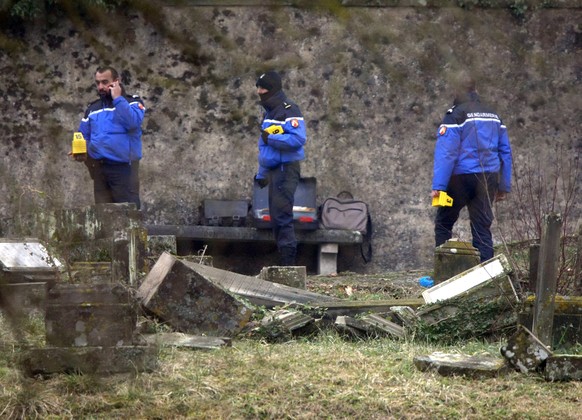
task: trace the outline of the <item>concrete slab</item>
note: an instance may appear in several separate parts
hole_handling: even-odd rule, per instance
[[[488,377],[496,377],[504,374],[509,371],[508,367],[504,359],[487,355],[476,355],[454,354],[436,352],[429,355],[423,355],[414,357],[413,362],[417,369],[424,371],[433,371],[443,376],[466,376],[475,378]]]
[[[248,323],[253,312],[252,308],[230,294],[223,288],[208,280],[193,269],[187,263],[165,252],[160,257],[138,289],[137,296],[146,310],[170,325],[178,331],[198,335],[223,336],[230,337],[236,335]]]

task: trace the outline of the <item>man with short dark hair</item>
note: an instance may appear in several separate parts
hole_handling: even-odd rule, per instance
[[[466,206],[468,209],[473,240],[472,245],[479,250],[481,262],[488,260],[494,256],[491,228],[494,217],[491,202],[503,200],[511,190],[512,152],[506,127],[492,108],[482,103],[476,89],[475,81],[469,75],[462,75],[456,83],[454,105],[447,111],[438,131],[434,154],[434,165],[431,197],[438,198],[441,191],[445,191],[453,200],[452,207],[439,207],[435,219],[435,242],[437,247],[451,238],[453,226],[458,219],[460,211]]]
[[[293,222],[293,215],[294,195],[300,179],[300,162],[305,158],[304,147],[306,140],[306,130],[303,116],[298,106],[287,98],[282,89],[281,77],[274,71],[270,71],[261,75],[256,82],[257,91],[265,112],[261,127],[261,134],[258,140],[259,156],[258,154],[259,169],[255,178],[261,188],[269,186],[269,210],[275,238],[280,256],[280,266],[293,266],[296,262],[296,252],[297,244]]]
[[[139,161],[142,156],[141,126],[145,112],[144,104],[138,96],[127,95],[117,72],[113,67],[105,66],[97,69],[95,75],[95,82],[99,99],[89,105],[79,126],[79,130],[87,142],[87,156],[77,160],[84,160],[88,168],[94,184],[94,193],[95,203],[113,203],[134,202],[139,210],[141,205],[139,195]]]

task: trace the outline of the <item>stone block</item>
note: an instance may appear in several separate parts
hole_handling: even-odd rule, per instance
[[[224,289],[212,283],[182,261],[167,253],[163,253],[141,284],[138,290],[138,297],[146,310],[181,332],[200,335],[221,336],[229,337],[237,334],[249,322],[253,309],[231,295]]]
[[[326,275],[333,274],[337,273],[337,259],[339,247],[338,244],[327,243],[319,245],[318,264],[318,274],[322,275]]]
[[[582,380],[582,355],[556,355],[548,357],[544,372],[545,379],[549,381],[559,381]]]
[[[259,277],[263,280],[300,289],[305,289],[306,277],[306,266],[271,266],[269,267],[264,267],[261,271]]]
[[[81,348],[67,347],[49,347],[33,349],[26,351],[20,361],[21,366],[26,374],[30,376],[64,373],[99,374],[112,374],[134,372],[151,372],[157,367],[158,359],[158,348],[154,346],[120,346],[118,347],[85,347]]]
[[[108,283],[96,285],[58,284],[48,292],[45,318],[46,340],[48,345],[58,347],[115,346],[126,346],[133,343],[137,319],[136,307],[130,296],[129,291],[121,285]]]

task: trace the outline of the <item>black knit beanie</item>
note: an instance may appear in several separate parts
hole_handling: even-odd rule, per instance
[[[257,79],[256,86],[261,87],[269,91],[270,93],[274,93],[282,89],[282,84],[280,75],[274,71],[270,71],[263,74]]]

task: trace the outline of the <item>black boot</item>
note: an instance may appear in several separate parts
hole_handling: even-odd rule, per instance
[[[282,247],[280,250],[280,266],[295,266],[296,264],[296,248],[294,247]]]

